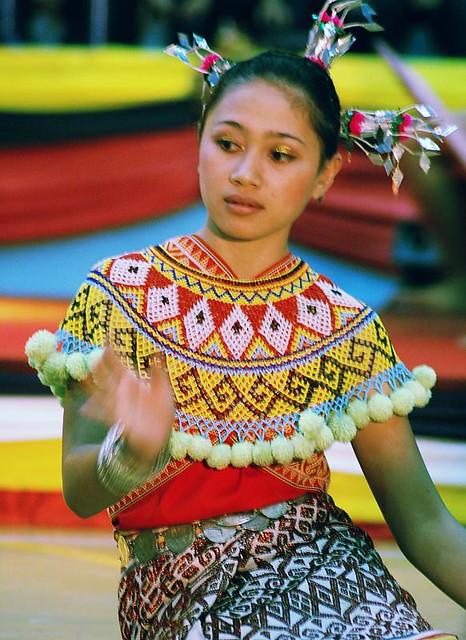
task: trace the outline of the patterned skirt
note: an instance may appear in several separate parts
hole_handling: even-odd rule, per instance
[[[123,569],[119,590],[119,618],[123,640],[235,640],[239,639],[258,640],[370,640],[439,637],[421,616],[411,595],[402,588],[387,570],[368,536],[353,524],[347,515],[335,505],[327,494],[315,493],[299,504],[292,503],[287,513],[269,523],[265,530],[253,532],[238,528],[228,542],[212,543],[200,532],[186,550],[178,554],[168,551],[151,560]]]

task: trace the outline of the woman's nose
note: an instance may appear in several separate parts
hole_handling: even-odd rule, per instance
[[[229,179],[232,184],[239,184],[243,186],[259,186],[261,179],[261,173],[257,157],[251,153],[244,153],[237,160],[231,170]]]

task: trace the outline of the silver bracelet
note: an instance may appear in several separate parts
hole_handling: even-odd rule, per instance
[[[112,494],[120,497],[125,495],[135,487],[145,482],[149,477],[157,475],[164,469],[170,459],[169,444],[161,451],[152,467],[142,470],[140,462],[130,451],[123,436],[124,428],[120,421],[117,421],[109,430],[99,450],[97,462],[97,476],[104,488]]]

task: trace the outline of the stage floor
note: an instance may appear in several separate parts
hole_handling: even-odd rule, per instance
[[[120,637],[116,617],[116,594],[118,578],[118,563],[111,532],[28,528],[0,528],[0,562],[2,577],[0,584],[0,640],[96,640],[116,640]],[[407,562],[393,543],[383,541],[377,545],[387,565],[403,586],[415,596],[420,610],[434,627],[457,634],[460,640],[466,640],[466,611],[445,597]]]

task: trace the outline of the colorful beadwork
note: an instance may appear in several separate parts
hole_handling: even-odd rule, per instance
[[[181,263],[170,251],[173,244],[107,259],[96,265],[74,299],[56,337],[58,352],[54,351],[54,342],[47,337],[45,350],[28,346],[31,364],[37,366],[45,383],[51,383],[58,396],[64,388],[66,374],[78,379],[93,368],[83,356],[96,358],[96,351],[108,340],[125,364],[146,377],[154,353],[163,349],[177,407],[170,452],[175,460],[204,460],[212,467],[283,464],[312,457],[315,451],[325,450],[334,440],[349,441],[371,420],[385,421],[395,413],[404,415],[428,402],[435,375],[427,366],[410,373],[397,356],[381,322],[376,313],[296,258],[276,276],[247,282],[203,272]],[[60,375],[47,375],[48,362],[58,360]]]

